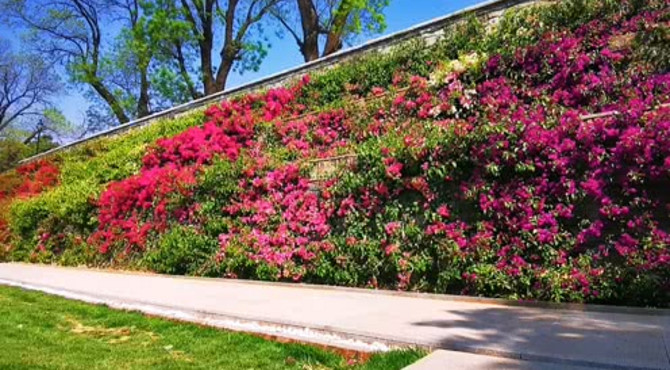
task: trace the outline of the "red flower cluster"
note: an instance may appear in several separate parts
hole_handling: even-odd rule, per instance
[[[143,159],[144,166],[138,175],[110,184],[99,199],[98,230],[88,239],[104,254],[115,246],[123,246],[124,256],[137,249],[142,250],[150,233],[159,233],[165,230],[169,221],[187,222],[197,208],[198,204],[180,204],[176,199],[188,199],[192,194],[200,168],[212,161],[215,156],[221,156],[233,161],[237,159],[242,148],[251,146],[253,142],[254,127],[260,119],[273,119],[282,114],[293,114],[301,108],[290,105],[300,93],[303,83],[289,90],[282,88],[271,90],[265,95],[250,95],[238,100],[224,102],[207,110],[206,115],[210,120],[202,126],[193,127],[171,138],[160,139],[148,152]],[[253,107],[262,103],[262,112],[257,112]]]
[[[166,229],[170,220],[176,220],[180,222],[187,222],[197,206],[179,204],[174,201],[177,196],[188,197],[192,195],[192,189],[195,184],[196,167],[184,167],[179,169],[175,166],[165,166],[145,170],[140,174],[109,185],[107,189],[101,196],[98,202],[99,211],[98,220],[100,226],[98,231],[91,236],[90,242],[98,246],[101,253],[105,254],[112,248],[119,245],[124,245],[124,254],[128,254],[137,248],[144,249],[146,239],[150,232],[160,232]]]
[[[36,195],[49,188],[58,184],[60,171],[57,166],[48,160],[42,159],[18,167],[16,170],[17,174],[21,177],[22,182],[14,191],[14,195],[20,197],[28,197]],[[8,193],[5,197],[9,197]]]
[[[59,183],[59,168],[52,162],[45,159],[41,159],[18,167],[15,171],[9,172],[0,177],[0,243],[6,243],[10,236],[9,226],[5,218],[12,201],[17,198],[27,198],[35,196]]]

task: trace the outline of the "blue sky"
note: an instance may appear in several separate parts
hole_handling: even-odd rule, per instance
[[[391,0],[391,4],[386,10],[387,30],[381,35],[372,35],[359,38],[356,43],[361,43],[365,41],[408,28],[412,26],[453,12],[479,3],[485,0]],[[288,35],[282,39],[276,38],[274,30],[268,30],[268,37],[271,41],[272,47],[258,72],[247,72],[242,75],[236,74],[231,74],[227,86],[234,87],[295,66],[302,64],[303,60],[293,39]],[[78,91],[72,90],[64,93],[54,102],[71,122],[81,123],[88,105],[86,100]],[[17,33],[3,27],[0,30],[0,38],[9,39],[13,44],[14,49],[20,49],[20,39]]]

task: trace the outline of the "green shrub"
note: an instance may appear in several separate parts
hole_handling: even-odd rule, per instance
[[[188,226],[176,225],[160,236],[156,243],[156,246],[148,249],[142,260],[142,264],[153,271],[161,273],[185,275],[202,275],[213,266],[215,255],[218,249],[218,241],[203,234],[195,228]]]
[[[78,235],[84,240],[97,227],[96,200],[106,185],[110,182],[125,178],[139,171],[142,165],[141,160],[146,151],[146,147],[160,138],[174,135],[189,127],[202,124],[205,116],[200,112],[194,112],[186,116],[170,120],[162,120],[154,124],[136,129],[120,136],[101,138],[55,155],[61,162],[60,185],[32,198],[15,200],[12,204],[8,222],[14,234],[12,258],[22,260],[31,254],[37,245],[40,235],[45,232],[52,234],[64,233]],[[74,247],[65,238],[61,245],[55,246],[56,250],[61,251]]]

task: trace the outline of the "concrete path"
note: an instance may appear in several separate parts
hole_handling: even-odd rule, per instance
[[[571,365],[563,363],[556,363],[536,361],[529,361],[474,354],[462,352],[443,350],[437,350],[414,364],[407,367],[403,370],[461,370],[465,369],[470,370],[502,370],[506,369],[525,370],[592,370],[593,367]]]
[[[180,319],[199,322],[235,330],[255,332],[363,350],[383,350],[390,347],[411,345],[555,364],[562,368],[579,366],[620,369],[670,369],[670,314],[668,310],[603,309],[595,307],[584,310],[552,309],[504,305],[505,301],[485,300],[464,300],[447,296],[394,294],[352,289],[343,289],[211,279],[184,278],[19,264],[0,264],[0,284],[17,285],[71,298]]]

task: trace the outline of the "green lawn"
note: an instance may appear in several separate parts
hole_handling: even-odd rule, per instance
[[[348,367],[346,360],[336,353],[306,345],[280,343],[245,334],[225,331],[188,324],[147,317],[139,313],[118,311],[106,307],[82,303],[40,293],[0,286],[0,369],[157,369],[339,369],[343,368],[364,369],[399,369],[419,359],[424,353],[416,351],[404,351],[375,355],[366,363]]]

